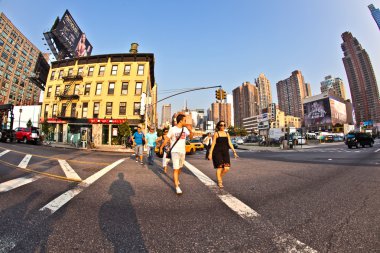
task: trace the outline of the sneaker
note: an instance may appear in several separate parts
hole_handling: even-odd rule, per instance
[[[144,165],[144,163],[142,162],[139,164]]]
[[[134,160],[137,162],[138,162],[138,160]]]
[[[181,195],[182,193],[181,189],[179,188],[181,187],[176,187],[176,193],[177,195]]]

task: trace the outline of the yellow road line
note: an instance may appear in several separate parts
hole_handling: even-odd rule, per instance
[[[20,170],[25,171],[30,173],[34,173],[46,176],[46,177],[50,177],[56,179],[73,182],[82,182],[82,180],[71,178],[69,178],[53,174],[42,172],[30,169],[25,168],[21,168],[13,164],[0,160],[0,163],[2,163]]]
[[[77,163],[88,164],[108,165],[109,165],[109,163],[93,162],[82,161],[76,160],[67,160],[64,158],[54,157],[50,157],[28,153],[23,152],[14,150],[1,147],[0,148],[0,149],[9,150],[9,151],[25,155],[30,154],[34,157],[44,158],[50,160],[64,160]]]

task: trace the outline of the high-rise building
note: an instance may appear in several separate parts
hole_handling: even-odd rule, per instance
[[[227,103],[212,103],[211,108],[212,122],[213,120],[215,124],[220,121],[222,120],[226,123],[227,127],[230,126],[231,126],[231,104]]]
[[[365,49],[363,49],[361,45],[355,37],[354,38],[350,32],[346,32],[342,34],[343,43],[341,45],[345,57],[342,58],[348,79],[350,88],[353,105],[355,112],[355,116],[357,124],[367,121],[380,122],[380,103],[378,86],[373,68],[369,57]]]
[[[376,7],[372,4],[367,7],[369,8],[374,19],[379,29],[380,29],[380,10],[378,8],[374,8]]]
[[[227,94],[227,97],[226,102],[230,104],[231,106],[231,126],[234,126],[234,114],[233,99],[233,95],[231,94]]]
[[[5,15],[2,11],[0,14],[0,31],[2,31],[0,35],[0,82],[1,86],[0,91],[0,103],[11,103],[15,105],[35,105],[39,103],[40,94],[42,89],[44,89],[49,69],[49,65],[44,56],[33,43],[28,40],[13,24]]]
[[[289,78],[280,81],[276,84],[278,97],[278,104],[280,110],[285,112],[285,115],[290,115],[298,117],[303,118],[303,100],[306,96],[304,80],[301,71],[297,70],[292,72],[292,74]]]
[[[341,78],[334,78],[330,75],[328,76],[326,76],[324,81],[321,82],[321,85],[320,90],[321,88],[321,93],[325,93],[328,92],[333,95],[346,99],[346,94],[343,81]]]
[[[165,104],[167,105],[162,105],[161,123],[162,128],[163,127],[169,125],[170,125],[171,121],[171,104]]]
[[[257,115],[259,114],[259,99],[258,90],[256,86],[248,82],[244,82],[241,86],[238,87],[233,90],[233,96],[234,118],[234,126],[238,127],[242,127],[243,123],[242,119]]]
[[[255,83],[259,93],[259,113],[263,113],[263,110],[268,109],[270,104],[272,103],[272,97],[271,93],[270,82],[262,72],[256,80],[255,78]]]
[[[304,87],[305,91],[305,97],[309,97],[312,96],[311,87],[310,83],[305,83],[305,89]]]

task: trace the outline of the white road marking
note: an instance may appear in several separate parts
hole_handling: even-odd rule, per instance
[[[41,176],[27,176],[25,177],[17,178],[0,184],[0,193],[2,192],[6,192],[22,186],[33,182],[43,177]]]
[[[266,224],[274,230],[274,238],[272,239],[276,244],[279,249],[283,252],[295,252],[314,253],[318,252],[298,240],[292,236],[288,234],[284,233],[279,234],[273,224],[266,220],[258,213],[251,208],[235,197],[228,193],[224,190],[222,192],[218,190],[218,187],[215,182],[202,172],[194,166],[189,163],[190,162],[185,161],[184,164],[192,173],[214,193],[231,209],[237,213],[241,217],[249,222],[259,221]]]
[[[58,160],[59,163],[67,178],[69,178],[81,180],[80,176],[77,174],[67,162],[68,161],[62,160]]]
[[[328,159],[330,161],[333,159],[330,159],[332,158]]]
[[[378,149],[374,152],[376,153],[380,151],[380,149]]]
[[[92,184],[101,177],[103,176],[115,167],[121,163],[126,159],[121,159],[107,166],[101,170],[84,180],[73,189],[66,192],[61,195],[40,209],[41,212],[48,211],[49,215],[54,213],[55,212],[64,205],[81,192]]]
[[[25,156],[18,166],[18,167],[26,169],[24,168],[27,168],[27,166],[32,156],[33,155],[29,155],[29,154]]]
[[[0,153],[0,157],[4,155],[9,152],[10,152],[10,150],[6,150]]]

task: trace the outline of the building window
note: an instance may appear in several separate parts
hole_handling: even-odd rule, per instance
[[[59,77],[57,78],[62,79],[63,74],[63,70],[60,70],[59,73]]]
[[[94,102],[93,117],[94,118],[98,118],[99,116],[100,103],[98,102]]]
[[[97,83],[96,86],[96,90],[95,95],[101,95],[102,85],[102,83]]]
[[[126,102],[120,102],[119,109],[119,115],[126,115]]]
[[[80,85],[78,84],[76,84],[74,88],[74,93],[75,95],[79,95]]]
[[[81,68],[78,68],[78,75],[81,76],[82,76],[83,72],[83,67],[79,67]]]
[[[112,102],[107,102],[106,105],[106,115],[112,115]]]
[[[135,102],[134,105],[134,115],[139,115],[140,114],[140,110],[141,104],[140,102]]]
[[[138,68],[137,75],[142,76],[140,75],[144,75],[144,65],[138,65]]]
[[[128,93],[128,82],[122,82],[121,93],[121,95],[127,95]]]
[[[90,68],[89,66],[88,76],[93,76],[94,68],[92,65]]]
[[[55,96],[59,96],[60,90],[60,86],[56,86],[55,95]]]
[[[117,65],[113,65],[111,71],[111,75],[115,76],[116,74],[117,76],[117,72],[118,66]]]
[[[100,65],[99,70],[98,76],[104,76],[105,68],[105,66],[101,66]]]
[[[44,119],[47,119],[48,118],[49,106],[47,103],[45,106],[44,117]]]
[[[115,83],[111,82],[113,83],[109,83],[108,89],[108,93],[109,95],[113,95],[114,93]]]
[[[61,116],[62,117],[66,117],[66,113],[67,105],[65,102],[63,105],[62,103]]]
[[[71,106],[71,117],[77,117],[76,114],[76,103],[72,103]]]
[[[57,104],[55,104],[54,103],[53,108],[52,116],[55,117],[57,116]]]
[[[54,80],[55,75],[55,71],[52,71],[51,73],[50,80]]]
[[[88,103],[86,102],[87,103],[83,103],[82,112],[82,118],[87,118],[88,108]]]
[[[90,95],[91,84],[86,84],[85,87],[84,95]]]
[[[73,68],[70,68],[68,72],[68,76],[72,76],[73,74]]]
[[[124,68],[124,75],[130,75],[131,67],[131,65],[125,65]]]
[[[142,91],[142,82],[136,82],[135,93],[135,95],[141,95]]]
[[[65,87],[64,94],[68,94],[68,93],[70,89],[70,85],[65,85]]]

